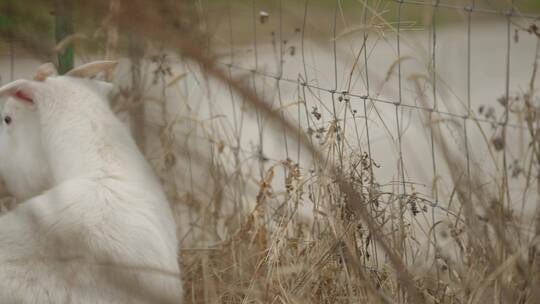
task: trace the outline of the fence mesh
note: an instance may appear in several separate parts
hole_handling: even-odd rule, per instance
[[[224,55],[218,61],[233,75],[242,75],[256,92],[268,95],[274,107],[288,119],[296,121],[313,139],[319,129],[325,131],[331,126],[343,132],[344,140],[335,143],[331,155],[332,162],[341,162],[347,149],[362,151],[391,171],[383,179],[382,184],[396,186],[400,195],[410,194],[425,186],[425,197],[432,207],[449,210],[440,204],[439,183],[450,190],[455,180],[445,184],[444,178],[452,179],[444,165],[433,129],[429,127],[435,121],[450,122],[455,143],[462,159],[454,165],[462,166],[467,180],[471,179],[471,149],[493,152],[506,177],[510,161],[506,144],[508,133],[524,135],[526,126],[512,114],[510,101],[502,104],[501,100],[511,100],[514,86],[527,85],[525,78],[512,77],[517,73],[530,75],[530,71],[513,70],[513,48],[520,49],[519,56],[529,51],[528,58],[517,58],[520,68],[526,61],[531,67],[535,57],[529,45],[519,45],[519,35],[524,36],[539,16],[519,11],[517,3],[492,3],[488,1],[357,1],[337,1],[325,4],[324,15],[320,11],[320,5],[311,1],[291,4],[280,1],[270,3],[251,1],[251,8],[239,15],[234,3],[229,3],[225,13],[227,21],[221,23],[222,29],[211,28],[211,20],[205,20],[209,35],[208,48],[219,49]],[[296,162],[301,163],[300,147],[291,155],[286,133],[282,139],[273,143],[284,149],[284,155],[275,159],[296,157]],[[261,155],[265,154],[264,138],[270,131],[265,130],[264,117],[257,116],[258,148]],[[388,145],[372,150],[375,131],[384,130]],[[483,148],[471,142],[471,134],[486,128],[490,130],[484,136],[485,144]],[[489,80],[482,80],[482,75],[489,67],[484,63],[499,67]],[[430,173],[419,181],[411,171],[429,169]],[[288,102],[283,99],[298,101],[297,111],[285,111]],[[411,153],[422,159],[421,164],[409,162]],[[428,131],[425,138],[414,137],[423,128]],[[497,98],[501,104],[500,113],[493,114],[493,106],[498,106]],[[446,191],[443,199],[447,205],[450,191]],[[240,121],[243,113],[237,114],[233,121]],[[416,60],[415,66],[407,65],[408,60]],[[474,61],[481,56],[490,57],[485,60]],[[262,179],[265,170],[263,164],[260,170]],[[416,124],[416,131],[407,127]],[[243,30],[245,37],[237,37]],[[410,48],[415,42],[419,48]],[[420,150],[411,147],[419,144]],[[513,153],[513,160],[520,158]]]
[[[366,166],[372,177],[366,179],[368,191],[390,194],[386,202],[400,214],[408,212],[418,204],[425,214],[423,219],[398,220],[393,229],[403,232],[404,226],[418,226],[426,236],[443,217],[454,223],[472,221],[462,214],[475,212],[485,200],[476,198],[479,187],[484,195],[498,198],[504,204],[522,215],[532,209],[523,206],[534,203],[533,185],[516,182],[529,157],[527,145],[531,140],[524,114],[518,108],[529,102],[522,94],[537,84],[533,67],[536,60],[534,24],[540,16],[521,12],[513,1],[505,4],[475,1],[395,1],[391,2],[369,1],[327,3],[323,14],[313,1],[291,4],[279,0],[269,4],[253,0],[250,8],[239,22],[235,23],[234,5],[229,3],[222,31],[209,32],[209,46],[220,48],[224,55],[218,61],[233,75],[240,76],[256,92],[266,97],[286,119],[297,122],[315,144],[324,149],[329,161],[345,171],[353,154],[364,155],[374,165]],[[307,173],[314,165],[302,160],[307,157],[284,130],[281,138],[271,135],[263,116],[256,112],[257,139],[256,144],[260,159],[273,160],[293,159]],[[262,181],[271,164],[259,161],[259,176]],[[311,193],[314,206],[320,206],[325,198]],[[239,110],[234,118],[235,123],[242,121],[243,113]],[[402,253],[404,260],[410,263],[414,254]],[[474,202],[473,207],[464,207],[463,201]],[[236,37],[244,29],[247,37]],[[437,233],[430,237],[437,243]],[[332,131],[336,136],[328,140]]]
[[[370,298],[359,290],[375,290],[384,284],[382,266],[389,253],[374,244],[372,232],[353,214],[358,210],[339,186],[339,179],[327,172],[333,165],[355,187],[391,248],[406,265],[437,264],[434,297],[444,297],[441,269],[434,260],[461,261],[473,254],[490,247],[474,239],[484,237],[474,223],[494,221],[493,228],[514,217],[521,232],[537,230],[529,220],[537,215],[538,177],[535,173],[540,161],[538,123],[540,100],[534,95],[539,84],[536,75],[539,46],[538,13],[531,13],[523,1],[388,0],[229,1],[193,1],[193,14],[198,17],[199,51],[214,59],[227,74],[268,102],[273,112],[302,130],[302,134],[291,133],[286,126],[242,97],[231,82],[217,82],[201,63],[186,59],[154,41],[146,64],[136,71],[144,93],[146,130],[143,148],[160,175],[173,205],[187,205],[181,238],[188,294],[194,302],[213,302],[221,291],[224,299],[258,298],[268,302],[267,293],[327,299],[328,303],[348,296],[356,300]],[[2,69],[3,80],[23,75],[27,68],[17,68],[17,54],[10,41],[10,64]],[[384,291],[405,303],[403,280]],[[317,160],[303,143],[303,135],[325,158]],[[350,279],[350,273],[371,278],[377,287]],[[331,269],[334,285],[319,274],[324,267]],[[323,292],[323,284],[331,285],[336,299]],[[449,231],[436,231],[437,224],[449,223]],[[119,78],[133,76],[134,69],[122,72]],[[519,232],[518,243],[533,236]],[[282,286],[274,282],[273,275],[279,276]],[[118,113],[123,102],[114,102]],[[251,280],[262,272],[263,280]],[[300,268],[297,260],[310,267]],[[467,241],[459,238],[467,233]]]

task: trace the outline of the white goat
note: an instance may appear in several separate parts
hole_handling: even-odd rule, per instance
[[[37,195],[50,188],[50,178],[51,174],[41,140],[40,132],[39,119],[36,112],[14,98],[10,97],[4,104],[1,117],[0,142],[0,175],[5,184],[7,192],[13,196],[20,202]]]
[[[96,91],[96,82],[67,76],[48,77],[42,82],[19,80],[0,88],[0,94],[9,94],[23,105],[36,108],[44,156],[50,166],[52,188],[41,195],[31,198],[0,218],[0,297],[3,302],[14,303],[68,302],[85,303],[140,303],[159,302],[182,303],[182,290],[177,255],[177,239],[174,220],[161,186],[124,126],[113,114],[103,96]],[[71,74],[84,77],[84,71],[100,70],[111,64],[98,63],[84,66]]]
[[[4,102],[0,119],[0,174],[8,195],[13,197],[20,202],[42,193],[51,187],[52,182],[50,169],[46,159],[40,134],[40,125],[35,106],[31,104],[22,102],[15,97],[10,97]],[[37,69],[34,79],[42,81],[51,76],[56,75],[56,69],[52,63],[45,63]]]
[[[50,167],[46,159],[40,134],[40,125],[35,106],[29,103],[22,102],[15,97],[8,97],[3,106],[0,118],[0,176],[2,180],[2,186],[6,189],[1,189],[1,195],[12,196],[16,202],[21,202],[34,196],[38,195],[51,188],[52,183]],[[39,66],[33,80],[43,81],[49,77],[57,75],[55,66],[51,62]],[[90,65],[94,69],[76,69],[71,73],[78,73],[77,77],[92,77],[108,66],[103,63]],[[112,85],[98,80],[93,83],[96,93],[101,94],[106,101],[112,89]]]

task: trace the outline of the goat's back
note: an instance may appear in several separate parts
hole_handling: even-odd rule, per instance
[[[175,236],[164,230],[165,225],[158,223],[164,220],[154,212],[148,211],[155,205],[154,198],[134,190],[131,194],[139,195],[131,202],[127,201],[126,191],[119,195],[113,190],[104,188],[91,181],[74,180],[65,183],[20,205],[7,215],[0,217],[0,227],[7,228],[0,231],[0,262],[2,266],[0,273],[0,297],[9,302],[25,303],[42,302],[113,303],[164,302],[176,303],[181,302],[182,290],[175,248],[170,248]]]

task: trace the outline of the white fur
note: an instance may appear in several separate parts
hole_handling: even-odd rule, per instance
[[[65,302],[88,303],[182,303],[182,288],[177,257],[177,239],[174,220],[169,206],[160,184],[126,129],[114,115],[101,94],[95,92],[94,81],[61,76],[48,78],[43,82],[17,81],[0,88],[0,93],[22,91],[33,99],[36,106],[45,158],[50,165],[52,188],[41,195],[24,202],[0,219],[0,298],[7,303]]]
[[[52,184],[50,167],[45,157],[41,135],[39,119],[35,107],[13,97],[9,97],[2,108],[0,119],[0,177],[2,181],[2,188],[1,195],[14,197],[18,203],[38,195],[50,188]],[[73,69],[72,73],[91,77],[102,71],[117,65],[114,61],[98,61]],[[100,81],[88,81],[87,85],[97,93],[106,104],[113,88],[111,84]],[[46,63],[39,67],[33,79],[42,81],[57,74],[56,69],[52,63]],[[4,120],[7,116],[12,120],[8,125]]]
[[[51,184],[50,177],[51,174],[42,144],[38,117],[35,109],[14,98],[8,98],[3,107],[1,116],[0,139],[0,175],[5,184],[7,192],[13,196],[20,202],[37,195],[50,188]],[[5,118],[12,119],[9,124],[5,122]]]

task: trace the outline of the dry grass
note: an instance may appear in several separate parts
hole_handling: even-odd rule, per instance
[[[453,188],[451,196],[458,202],[444,220],[431,222],[422,245],[413,227],[421,217],[425,218],[433,198],[421,196],[410,187],[403,191],[397,186],[390,192],[377,183],[374,172],[377,166],[365,147],[346,146],[344,126],[336,117],[325,129],[315,131],[321,137],[322,145],[314,144],[312,136],[278,111],[245,80],[234,77],[216,61],[217,55],[206,49],[205,12],[202,2],[159,1],[150,6],[143,0],[110,2],[102,1],[96,6],[80,2],[71,4],[97,20],[102,16],[107,16],[94,43],[99,44],[106,38],[102,54],[109,60],[119,54],[130,54],[132,62],[129,83],[124,82],[114,104],[116,110],[129,116],[138,142],[158,171],[179,218],[179,228],[183,246],[180,252],[186,303],[540,303],[540,275],[538,247],[540,224],[538,215],[532,216],[534,231],[519,228],[526,223],[509,208],[508,182],[509,176],[506,158],[493,187],[482,187],[482,177],[470,172],[462,156],[456,154],[444,130],[462,123],[439,118],[437,114],[425,111],[424,121],[449,173]],[[185,65],[199,68],[203,86],[221,85],[230,88],[237,111],[251,111],[264,118],[278,135],[282,134],[302,148],[302,156],[314,160],[309,168],[287,159],[266,161],[264,155],[245,150],[237,132],[226,129],[218,112],[207,120],[200,117],[189,100],[167,100],[167,91],[183,84],[185,74],[175,75],[170,67],[169,57],[161,54],[176,50]],[[524,170],[526,189],[537,189],[540,173],[539,115],[535,101],[536,60],[527,91],[514,98],[513,111],[532,139],[525,144],[534,157],[527,158]],[[424,89],[432,81],[429,76],[407,75],[416,86],[418,99],[423,107],[430,108]],[[457,260],[444,255],[439,242],[445,241],[460,250]],[[369,26],[375,31],[394,27],[375,14]],[[307,221],[300,213],[302,206],[309,206],[313,211]],[[405,57],[397,60],[387,73],[386,82],[390,77]],[[499,125],[505,151],[506,128]],[[171,108],[175,104],[182,104],[183,114]],[[152,43],[151,49],[140,43],[141,38]],[[152,99],[146,92],[159,92]],[[539,35],[532,26],[529,34]],[[301,108],[305,101],[299,101],[296,105]],[[63,43],[78,43],[75,39]],[[351,75],[357,67],[357,57]],[[238,124],[228,120],[228,126]]]

